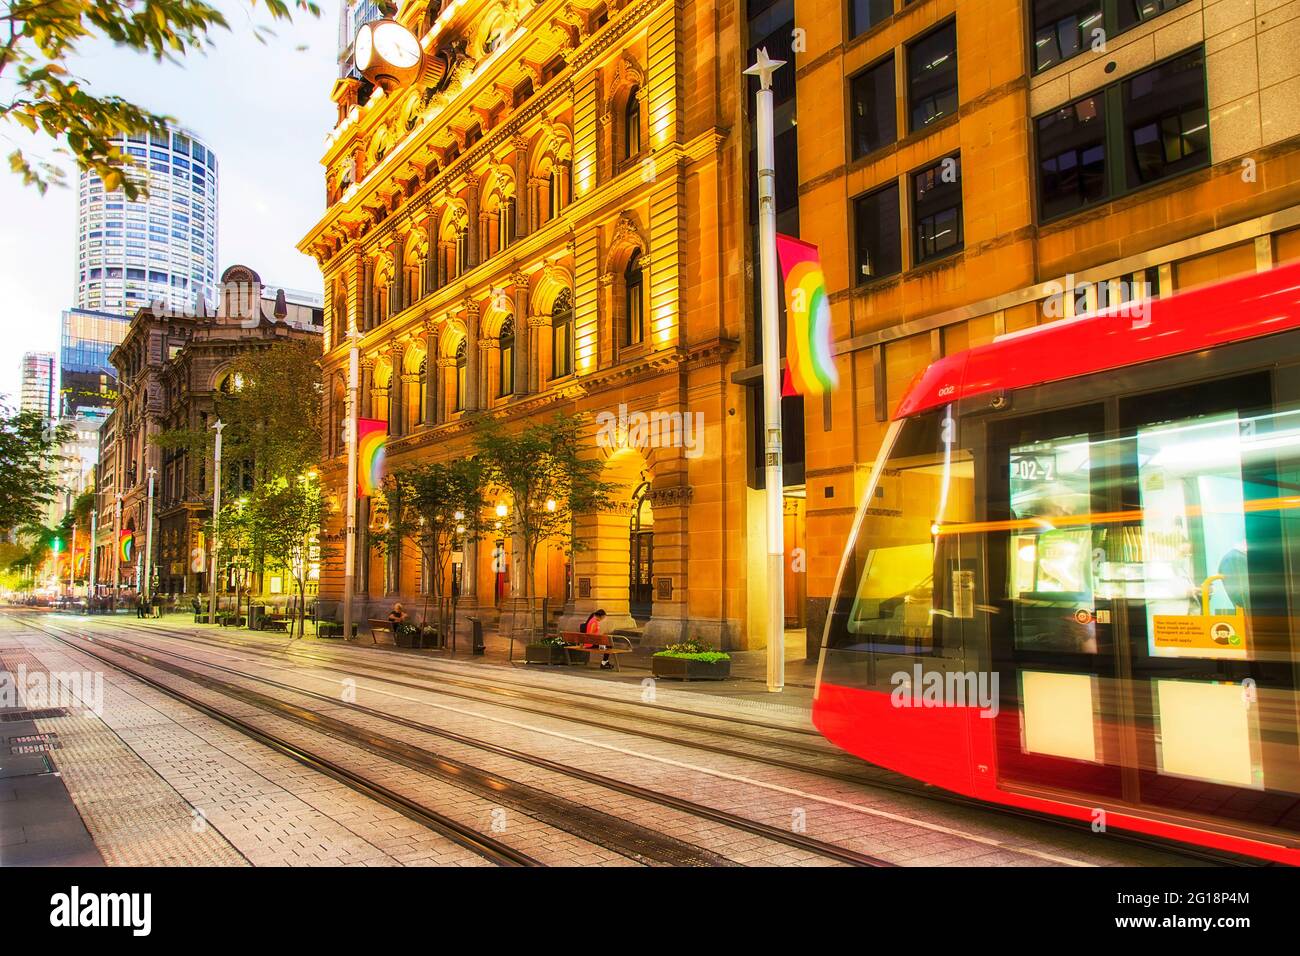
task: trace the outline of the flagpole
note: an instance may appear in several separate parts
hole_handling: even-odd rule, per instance
[[[354,330],[349,333],[351,344],[349,352],[348,405],[346,431],[347,473],[345,535],[345,565],[342,619],[344,640],[350,640],[352,636],[353,596],[355,577],[355,556],[358,467],[357,456],[357,427],[359,388],[359,350],[357,344],[360,334]]]
[[[769,59],[765,48],[760,48],[754,65],[743,72],[759,77],[760,87],[756,95],[756,128],[762,318],[765,490],[767,525],[767,688],[769,692],[781,692],[784,684],[784,587],[783,490],[781,390],[776,232],[772,73],[785,63]]]

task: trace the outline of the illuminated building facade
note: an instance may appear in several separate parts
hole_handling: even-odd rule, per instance
[[[339,115],[325,152],[327,212],[299,246],[320,261],[326,290],[325,386],[330,438],[321,476],[342,507],[346,478],[343,436],[349,333],[358,333],[361,356],[360,415],[389,421],[388,466],[466,455],[481,421],[544,422],[556,412],[675,415],[679,437],[665,441],[619,439],[599,452],[618,491],[615,509],[579,519],[575,534],[586,544],[568,560],[565,541],[549,541],[539,556],[534,590],[578,621],[599,606],[611,615],[607,628],[636,627],[645,643],[662,644],[693,634],[728,647],[745,646],[745,478],[744,389],[730,381],[751,336],[743,317],[747,266],[738,251],[743,209],[739,140],[742,51],[733,8],[705,3],[460,0],[403,4],[394,24],[372,23],[373,35],[354,45],[374,59],[333,87]],[[357,587],[362,607],[417,600],[426,585],[415,552],[385,557],[366,533],[380,502],[360,502]],[[524,592],[514,569],[515,541],[490,537],[465,548],[457,577],[461,601],[492,617]],[[340,598],[343,574],[341,552],[322,571],[322,596]]]

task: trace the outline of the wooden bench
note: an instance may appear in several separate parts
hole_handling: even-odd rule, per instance
[[[368,625],[372,638],[372,642],[376,644],[380,643],[377,637],[377,633],[388,633],[393,639],[393,644],[397,643],[392,623],[385,619],[368,619]]]
[[[627,638],[616,635],[604,634],[587,634],[583,632],[561,632],[561,637],[565,644],[566,652],[583,652],[590,655],[601,654],[611,655],[615,671],[619,670],[618,655],[633,652],[632,644]],[[596,647],[583,646],[597,642],[609,642],[606,646]],[[616,641],[623,641],[628,646],[624,647],[614,645]]]

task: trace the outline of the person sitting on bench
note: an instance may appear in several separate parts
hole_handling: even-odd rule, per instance
[[[401,603],[397,601],[394,605],[388,616],[388,621],[395,631],[397,626],[403,623],[407,620],[407,615]]]
[[[605,648],[610,645],[600,642],[600,626],[606,616],[605,610],[597,608],[580,627],[580,631],[589,636],[595,636],[595,640],[583,643],[585,647],[596,648]],[[601,664],[601,669],[612,669],[612,663],[608,654],[603,654]]]

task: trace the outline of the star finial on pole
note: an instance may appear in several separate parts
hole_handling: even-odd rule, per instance
[[[766,90],[771,89],[771,77],[773,72],[785,64],[785,61],[775,60],[770,59],[764,46],[757,51],[757,62],[743,72],[747,75],[759,76],[761,89]]]

